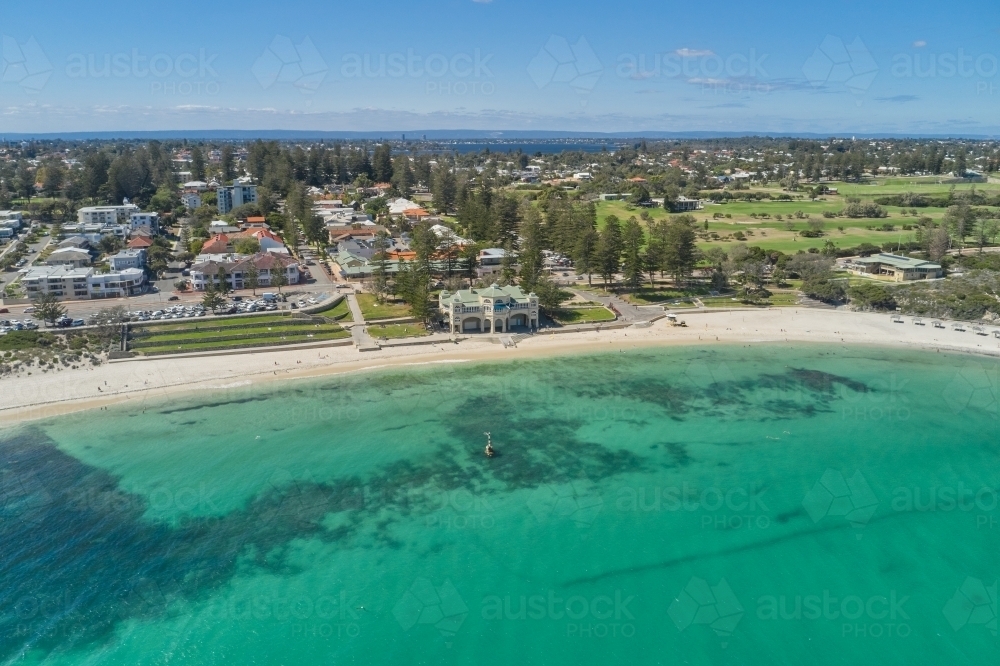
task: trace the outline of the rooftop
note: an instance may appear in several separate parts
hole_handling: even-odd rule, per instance
[[[903,269],[912,269],[921,268],[930,270],[941,269],[940,265],[925,260],[886,253],[880,253],[866,257],[861,257],[854,260],[856,263],[867,264],[884,264]]]

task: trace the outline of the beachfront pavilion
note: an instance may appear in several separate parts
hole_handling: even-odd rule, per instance
[[[938,264],[923,260],[886,253],[880,253],[865,257],[858,257],[847,259],[844,263],[845,268],[859,275],[877,276],[890,279],[897,282],[940,278],[942,274],[942,267]]]
[[[518,286],[500,287],[495,283],[488,288],[463,290],[454,292],[442,291],[439,296],[439,308],[452,333],[468,333],[472,332],[503,333],[519,330],[534,330],[538,329],[539,315],[538,297],[534,293],[524,294]]]

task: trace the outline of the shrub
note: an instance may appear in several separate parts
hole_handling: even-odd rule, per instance
[[[897,305],[892,293],[885,285],[873,282],[865,282],[853,286],[848,290],[848,294],[852,302],[864,309],[883,310],[895,310]]]
[[[803,282],[801,290],[806,295],[817,300],[827,303],[836,304],[843,302],[845,295],[845,289],[841,283],[832,281],[826,278],[821,277],[808,279]]]

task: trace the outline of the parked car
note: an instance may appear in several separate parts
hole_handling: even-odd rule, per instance
[[[179,296],[175,295],[173,295],[168,298],[168,301],[175,301],[179,300]]]
[[[73,319],[70,325],[73,327],[80,327],[85,325],[85,321],[82,319]]]
[[[0,313],[9,313],[9,309],[7,308],[0,308]]]

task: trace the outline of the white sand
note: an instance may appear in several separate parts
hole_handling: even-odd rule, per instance
[[[511,348],[473,337],[456,344],[400,347],[361,354],[353,346],[290,350],[192,358],[161,358],[115,362],[92,368],[35,374],[0,380],[0,425],[122,402],[135,400],[137,409],[150,397],[182,393],[210,392],[274,381],[416,364],[495,360],[673,344],[713,345],[789,342],[842,343],[904,347],[942,351],[959,351],[1000,356],[1000,339],[965,332],[934,328],[928,319],[925,326],[916,326],[908,316],[903,324],[892,323],[888,315],[812,309],[777,308],[768,310],[717,312],[685,312],[679,317],[687,321],[688,328],[672,327],[663,319],[650,327],[534,336]]]

